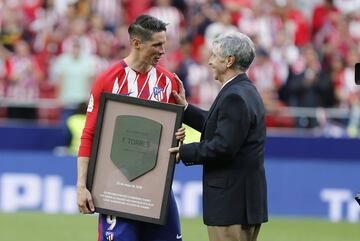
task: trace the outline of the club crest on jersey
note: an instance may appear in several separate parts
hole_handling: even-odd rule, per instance
[[[106,236],[106,240],[111,241],[113,241],[114,237],[114,232],[110,231],[106,231],[105,236]]]
[[[155,99],[159,101],[163,98],[163,88],[157,86],[153,88],[153,94]]]

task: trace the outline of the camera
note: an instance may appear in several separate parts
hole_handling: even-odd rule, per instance
[[[360,206],[360,191],[355,197],[355,199],[358,203]]]

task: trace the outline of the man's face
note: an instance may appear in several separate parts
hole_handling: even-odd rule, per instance
[[[161,57],[165,52],[166,34],[164,31],[162,32],[157,32],[153,33],[151,38],[150,39],[146,41],[142,41],[140,45],[140,50],[141,58],[150,65],[154,65],[158,63]]]
[[[213,72],[214,79],[221,81],[223,81],[222,77],[226,71],[226,59],[220,56],[220,51],[219,46],[215,45],[214,45],[211,51],[212,51],[208,62]]]

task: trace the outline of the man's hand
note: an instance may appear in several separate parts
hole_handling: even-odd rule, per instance
[[[178,129],[175,134],[177,140],[179,140],[182,144],[184,140],[186,135],[185,133],[185,129],[186,128],[182,127]]]
[[[77,190],[77,202],[79,210],[81,213],[88,214],[93,213],[95,210],[91,194],[87,188],[85,187],[78,187]]]
[[[185,89],[182,82],[178,77],[175,73],[175,75],[179,88],[179,92],[177,93],[176,91],[172,91],[172,95],[174,96],[176,103],[182,105],[187,106],[188,104],[186,100],[185,93]]]
[[[177,164],[180,160],[179,150],[180,146],[178,147],[173,147],[169,149],[169,152],[172,154],[176,154],[176,162]]]

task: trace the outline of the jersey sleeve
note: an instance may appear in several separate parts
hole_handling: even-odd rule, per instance
[[[169,71],[162,66],[161,65],[157,65],[156,67],[159,72],[164,74],[165,77],[166,75],[166,79],[170,80],[170,84],[169,85],[166,84],[167,86],[165,90],[167,98],[166,99],[167,103],[176,104],[176,102],[174,96],[172,95],[172,91],[174,91],[178,92],[179,90],[178,84],[176,79],[175,74]],[[168,85],[170,88],[171,89],[168,89]]]
[[[171,88],[172,88],[170,93],[168,103],[176,104],[176,102],[174,96],[172,95],[172,91],[174,91],[178,92],[179,90],[178,84],[174,74],[171,74],[170,78],[171,84]]]
[[[104,75],[100,75],[95,81],[92,87],[90,95],[90,99],[88,105],[86,117],[85,127],[84,127],[81,138],[81,143],[79,148],[78,155],[80,157],[90,157],[93,138],[95,132],[98,113],[100,101],[100,97],[102,90],[103,92]]]

